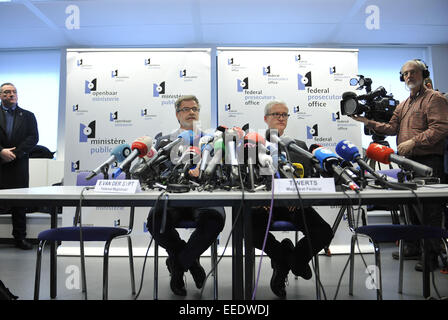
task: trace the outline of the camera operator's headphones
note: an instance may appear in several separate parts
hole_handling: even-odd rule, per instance
[[[430,76],[430,73],[428,67],[424,61],[420,59],[413,59],[415,60],[410,60],[416,62],[422,70],[422,75],[424,80]],[[400,81],[404,82],[404,77],[401,71],[400,72]]]

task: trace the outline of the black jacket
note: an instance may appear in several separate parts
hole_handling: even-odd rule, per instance
[[[17,158],[11,162],[6,163],[2,161],[0,165],[0,189],[15,188],[25,188],[29,186],[29,153],[37,143],[39,138],[36,118],[32,112],[23,109],[17,106],[15,113],[14,124],[10,140],[7,137],[5,112],[1,107],[0,112],[0,149],[16,147],[17,148],[13,151]]]

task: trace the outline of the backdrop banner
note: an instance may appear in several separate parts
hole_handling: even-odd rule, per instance
[[[67,54],[66,123],[65,133],[66,137],[64,179],[64,185],[76,185],[76,178],[79,172],[93,170],[109,158],[114,147],[124,143],[131,145],[134,140],[145,135],[153,137],[158,133],[168,134],[179,127],[175,114],[174,103],[178,97],[188,94],[196,94],[201,104],[200,127],[210,128],[211,110],[211,66],[210,49],[68,49]],[[98,207],[96,208],[83,208],[82,213],[83,225],[127,226],[130,208]],[[146,229],[146,219],[149,208],[136,208],[133,238],[139,255],[138,247],[146,248],[150,238]],[[73,222],[73,210],[65,209],[63,215],[63,226],[70,226]],[[119,247],[123,246],[123,253],[127,254],[125,241],[117,240]],[[93,247],[100,247],[100,244],[87,244]],[[111,253],[118,252],[114,244]],[[110,168],[110,178],[114,168]]]

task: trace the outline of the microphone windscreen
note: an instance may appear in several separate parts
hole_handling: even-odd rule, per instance
[[[378,162],[385,164],[389,164],[390,162],[390,154],[391,154],[395,153],[393,149],[383,145],[376,143],[371,143],[368,148],[366,152],[367,157]]]
[[[217,150],[223,150],[223,151],[225,150],[225,146],[223,140],[224,139],[219,139],[215,141],[214,146],[215,154]]]
[[[254,143],[260,143],[263,145],[267,144],[266,143],[266,141],[264,137],[258,133],[254,132],[249,132],[244,138],[245,141],[250,141]]]
[[[337,154],[345,160],[348,161],[354,161],[355,158],[360,157],[359,151],[357,147],[349,141],[347,140],[342,140],[337,144],[335,149]]]
[[[152,147],[145,156],[146,157],[149,159],[153,158],[157,153],[157,150],[156,152],[155,148]]]
[[[322,145],[318,144],[311,144],[309,148],[309,152],[313,153],[313,152],[315,149],[323,147]]]
[[[140,137],[138,138],[133,142],[131,147],[133,151],[134,150],[137,149],[139,152],[139,157],[143,157],[148,153],[148,149],[150,149],[152,145],[152,138],[147,136],[143,136],[145,137]]]
[[[241,128],[237,127],[233,127],[232,129],[236,132],[238,136],[238,140],[243,138],[245,133]]]
[[[177,137],[184,139],[182,140],[184,140],[186,144],[193,145],[194,143],[194,132],[191,130],[187,130],[183,132]]]
[[[272,129],[270,128],[266,130],[265,134],[266,140],[273,143],[277,143],[277,141],[271,141],[271,137],[272,139],[274,136],[278,138],[276,139],[279,139],[278,134],[278,130],[276,129]]]
[[[117,146],[112,150],[111,155],[113,155],[114,156],[117,162],[122,162],[131,152],[131,148],[129,144],[122,144]]]
[[[301,178],[305,177],[304,176],[304,168],[302,164],[300,163],[292,163],[293,167],[294,166],[296,174]]]
[[[314,156],[318,159],[322,168],[326,168],[326,167],[323,162],[329,158],[336,158],[337,160],[337,157],[331,150],[321,147],[313,150],[313,152]]]

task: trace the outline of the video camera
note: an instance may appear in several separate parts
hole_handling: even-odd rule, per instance
[[[360,86],[356,89],[359,90],[365,88],[366,90],[366,94],[358,96],[355,92],[344,92],[340,103],[341,107],[341,115],[360,115],[364,113],[367,119],[379,122],[389,122],[397,105],[400,104],[398,100],[394,99],[392,94],[388,95],[384,87],[381,86],[374,91],[371,90],[372,79],[366,78],[362,75],[359,75],[359,80],[355,78],[351,79],[351,84],[357,82]],[[364,128],[365,135],[372,135],[369,129]]]

